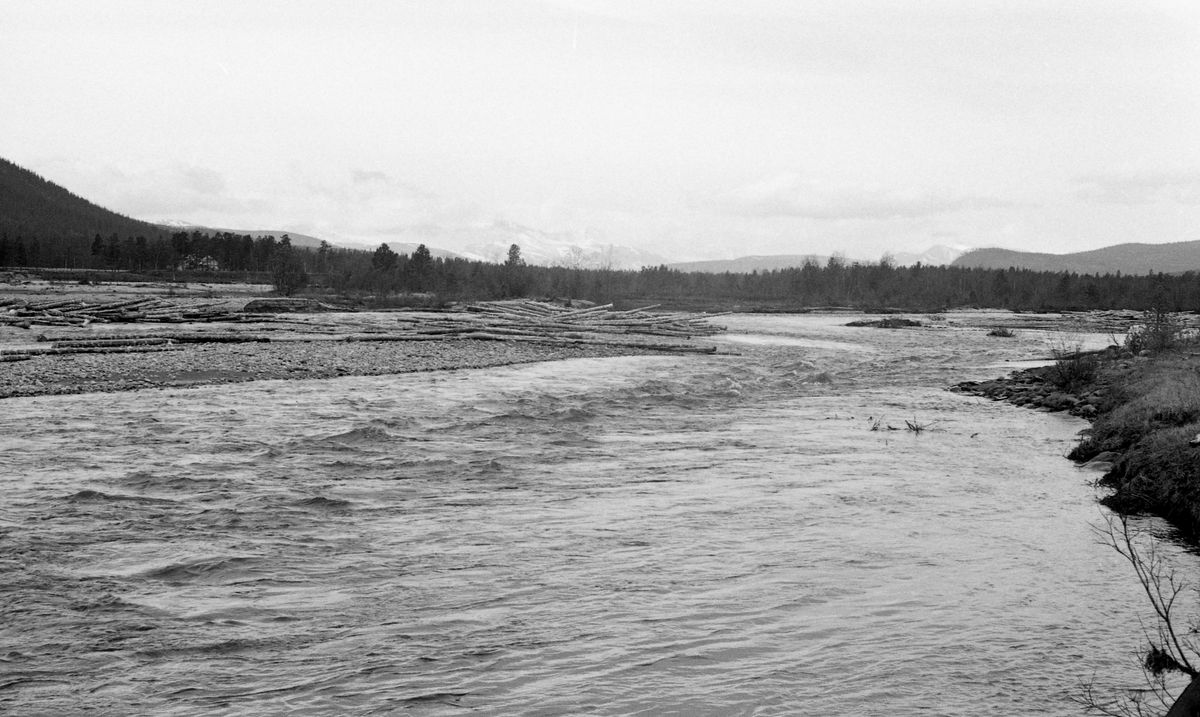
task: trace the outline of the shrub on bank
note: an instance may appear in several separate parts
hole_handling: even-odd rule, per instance
[[[1088,386],[1095,382],[1101,365],[1099,353],[1081,353],[1065,354],[1055,351],[1056,359],[1054,365],[1050,367],[1047,378],[1051,383],[1069,393],[1081,393]]]
[[[1200,370],[1183,352],[1168,352],[1151,359],[1121,362],[1104,367],[1100,379],[1107,391],[1098,416],[1069,457],[1083,462],[1107,450],[1122,454],[1114,468],[1098,482],[1114,491],[1101,501],[1111,509],[1127,514],[1148,513],[1164,517],[1185,533],[1200,538],[1200,445],[1191,444],[1200,433]]]

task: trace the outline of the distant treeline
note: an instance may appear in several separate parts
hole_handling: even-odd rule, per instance
[[[515,244],[502,264],[455,258],[434,258],[423,245],[410,255],[396,253],[384,244],[374,251],[337,248],[323,242],[318,248],[292,246],[288,237],[255,237],[226,233],[176,232],[167,236],[94,236],[90,241],[70,240],[49,241],[0,233],[0,266],[61,268],[81,270],[116,270],[160,276],[173,272],[213,277],[252,274],[275,284],[282,293],[292,293],[305,286],[322,287],[348,295],[385,297],[416,293],[432,295],[432,300],[470,300],[533,296],[575,297],[603,302],[632,301],[678,305],[789,309],[820,306],[893,307],[919,311],[958,307],[1004,308],[1017,310],[1158,309],[1174,311],[1200,311],[1200,277],[1194,271],[1176,275],[1079,275],[1073,273],[929,266],[896,267],[886,263],[848,263],[835,257],[824,264],[811,262],[802,267],[745,274],[685,272],[662,266],[628,270],[527,266]]]

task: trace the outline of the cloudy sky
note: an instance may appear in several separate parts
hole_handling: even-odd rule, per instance
[[[1200,239],[1200,1],[989,1],[555,0],[339,0],[194,0],[0,0],[0,155],[109,208],[146,220],[181,220],[233,228],[290,229],[336,240],[385,241],[415,227],[464,227],[504,221],[644,248],[678,259],[841,252],[856,259],[944,244],[1066,252],[1129,241],[1162,242]]]

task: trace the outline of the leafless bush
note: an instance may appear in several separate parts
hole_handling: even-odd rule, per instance
[[[1193,590],[1168,563],[1160,551],[1158,542],[1152,538],[1143,539],[1142,531],[1132,526],[1128,517],[1121,513],[1108,516],[1105,526],[1095,528],[1101,542],[1111,547],[1130,563],[1154,611],[1153,628],[1142,623],[1147,645],[1141,653],[1141,666],[1145,684],[1141,687],[1107,690],[1098,689],[1093,680],[1083,684],[1076,702],[1084,707],[1086,713],[1125,717],[1147,717],[1167,714],[1175,700],[1168,679],[1176,671],[1195,680],[1198,674],[1194,664],[1200,664],[1200,626],[1195,615],[1182,614],[1181,597]]]
[[[908,431],[919,434],[933,426],[933,423],[919,423],[915,417],[912,421],[906,419],[905,421]]]

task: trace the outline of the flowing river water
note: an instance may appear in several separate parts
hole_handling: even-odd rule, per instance
[[[468,714],[495,715],[1071,715],[1081,680],[1127,685],[1138,677],[1131,655],[1144,641],[1138,619],[1147,612],[1130,568],[1092,532],[1102,518],[1088,474],[1063,458],[1084,422],[947,392],[953,382],[1003,375],[1012,362],[1045,356],[1053,339],[1032,330],[1004,340],[948,321],[914,330],[848,329],[837,316],[729,316],[723,347],[740,355],[590,359],[476,370],[0,401],[0,711],[18,715],[291,715]]]

